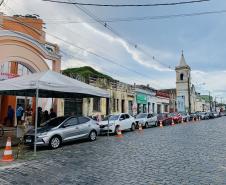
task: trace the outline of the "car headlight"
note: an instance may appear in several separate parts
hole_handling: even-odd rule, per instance
[[[37,136],[39,137],[40,136],[44,136],[48,134],[48,132],[41,132],[43,133],[38,133]]]

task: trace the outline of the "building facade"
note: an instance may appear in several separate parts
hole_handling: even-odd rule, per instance
[[[160,91],[157,91],[156,94],[156,106],[155,113],[159,114],[160,113],[168,113],[169,111],[169,103],[170,97],[168,93]]]
[[[135,108],[133,114],[135,115],[141,113],[154,113],[156,108],[156,90],[152,88],[148,85],[147,86],[143,85],[135,85],[135,105],[134,103]]]
[[[64,109],[64,113],[67,114],[73,113],[77,115],[91,116],[95,116],[100,115],[102,118],[109,114],[126,113],[133,115],[134,97],[135,97],[134,92],[134,86],[121,82],[114,80],[110,80],[103,78],[98,78],[90,77],[86,79],[76,76],[78,77],[73,77],[75,78],[91,85],[97,87],[107,90],[110,94],[110,106],[106,98],[80,98],[82,99],[74,98],[66,99],[65,102]],[[72,105],[71,102],[75,102]]]
[[[160,91],[168,94],[169,96],[169,112],[177,112],[177,97],[176,90],[175,88],[173,89],[161,89]]]
[[[61,64],[61,58],[59,54],[59,50],[58,46],[52,43],[47,42],[45,37],[45,33],[43,30],[43,21],[37,17],[33,16],[6,16],[0,13],[0,68],[0,79],[2,80],[27,74],[44,71],[51,69],[55,71],[60,72]],[[0,96],[0,123],[4,123],[7,115],[7,108],[10,104],[16,111],[17,103],[23,104],[24,110],[28,105],[32,107],[34,111],[35,104],[32,98],[9,96]],[[57,106],[59,100],[55,100],[54,104],[57,112],[59,106]],[[13,121],[16,123],[16,120]]]

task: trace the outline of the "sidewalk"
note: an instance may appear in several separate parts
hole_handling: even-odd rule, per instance
[[[16,146],[19,142],[19,138],[16,137],[16,128],[12,127],[4,127],[4,133],[3,137],[0,137],[0,148],[4,148],[6,146],[7,138],[10,137],[11,137],[12,146]]]

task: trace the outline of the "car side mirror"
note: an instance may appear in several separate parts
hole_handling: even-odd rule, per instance
[[[69,126],[68,124],[64,124],[63,123],[62,128],[65,128]]]
[[[119,118],[119,121],[122,121],[123,119],[124,118]]]

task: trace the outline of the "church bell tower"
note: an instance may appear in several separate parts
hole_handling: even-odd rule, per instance
[[[187,64],[184,57],[183,50],[182,52],[180,61],[178,65],[175,69],[176,73],[176,85],[177,103],[177,108],[178,112],[191,112],[191,73],[191,69],[189,65],[187,65]]]

